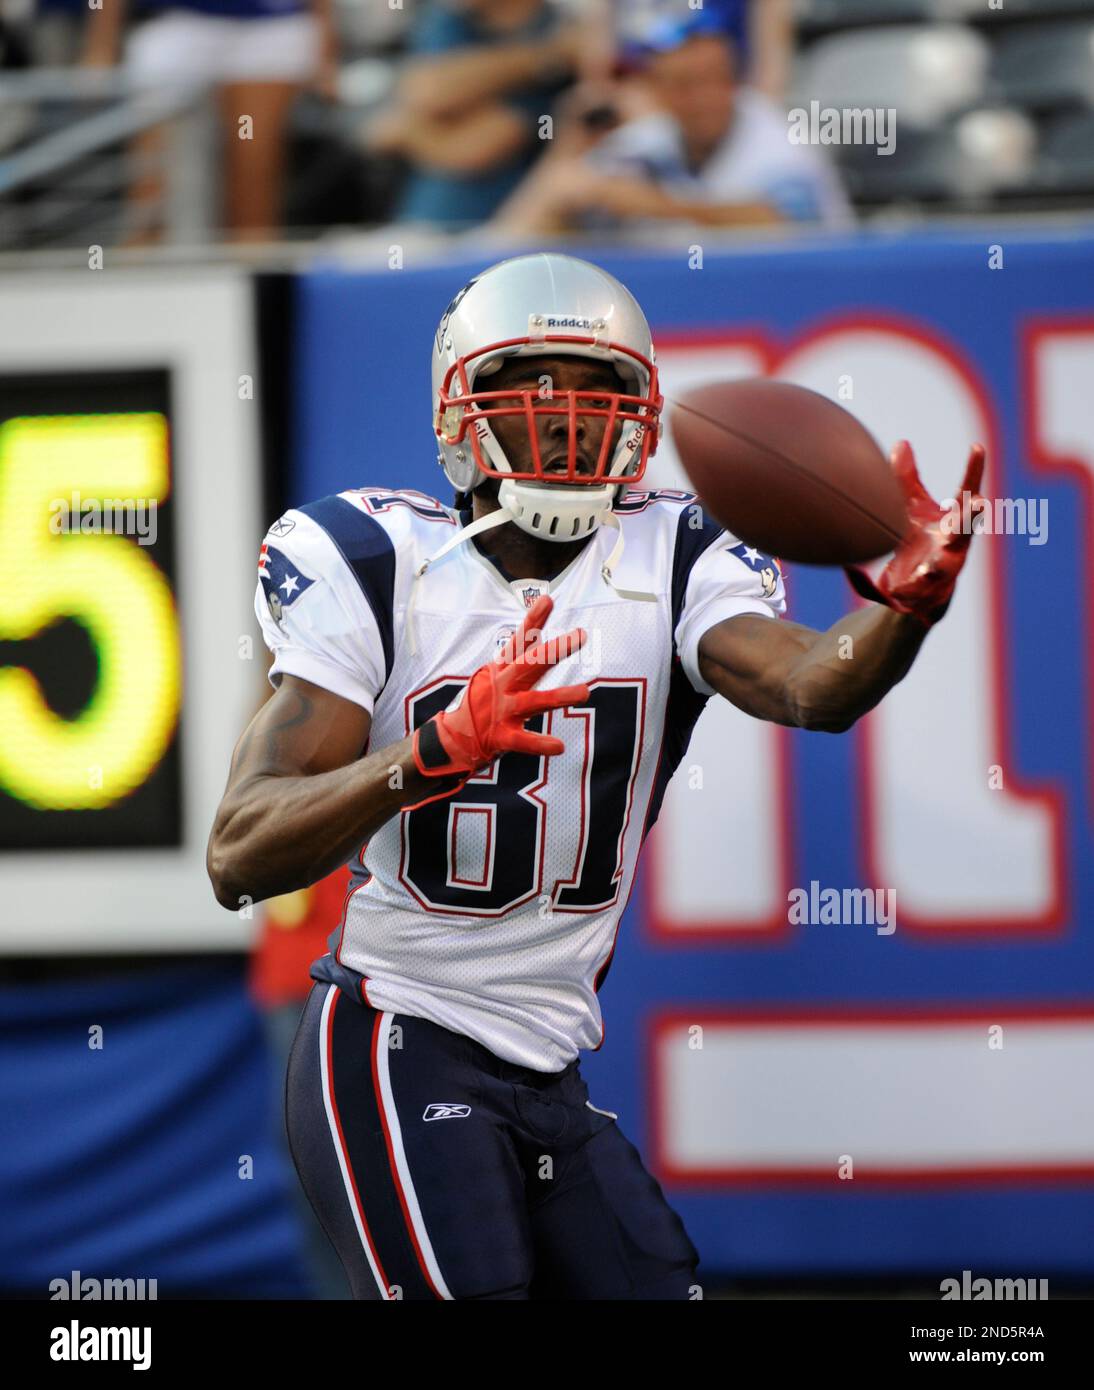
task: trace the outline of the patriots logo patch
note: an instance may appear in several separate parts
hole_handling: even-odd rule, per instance
[[[758,575],[761,581],[764,597],[770,597],[774,595],[781,569],[777,560],[764,554],[753,547],[740,543],[725,548],[747,564],[752,571]]]
[[[453,314],[463,298],[477,282],[478,277],[474,277],[463,287],[456,294],[449,303],[442,317],[436,333],[436,348],[439,353],[442,349],[449,322]]]
[[[315,581],[306,575],[279,550],[267,542],[261,545],[258,566],[258,572],[269,610],[275,621],[280,623],[284,610],[292,605]]]

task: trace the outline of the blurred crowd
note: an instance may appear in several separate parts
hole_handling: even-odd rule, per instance
[[[83,0],[0,0],[4,65],[115,69],[131,92],[205,87],[218,115],[218,222],[226,235],[247,241],[320,228],[414,223],[453,233],[486,226],[517,236],[630,231],[667,224],[727,227],[803,221],[837,226],[850,220],[850,206],[824,151],[788,141],[784,99],[795,41],[791,0],[129,0],[104,0],[94,10]],[[127,241],[156,241],[170,149],[163,123],[142,130],[128,142]]]
[[[449,235],[482,230],[532,239],[603,234],[644,239],[700,228],[842,227],[862,213],[1088,209],[1094,205],[1094,0],[1026,0],[1000,7],[963,0],[905,0],[873,6],[858,0],[0,0],[0,245],[126,242],[281,239],[395,224]],[[796,120],[811,108],[888,120],[887,137],[793,138]]]

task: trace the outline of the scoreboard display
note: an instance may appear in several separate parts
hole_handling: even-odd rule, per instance
[[[181,775],[178,744],[181,673],[173,510],[169,374],[164,370],[0,377],[0,523],[6,559],[0,573],[0,848],[8,850],[179,845],[181,833]]]
[[[0,955],[241,949],[254,934],[253,912],[219,907],[205,872],[205,847],[235,741],[264,696],[265,655],[251,608],[255,557],[269,519],[262,506],[252,282],[232,268],[200,268],[172,274],[75,272],[8,279],[0,292]]]

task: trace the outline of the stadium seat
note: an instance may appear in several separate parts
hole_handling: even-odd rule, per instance
[[[798,0],[796,10],[799,26],[808,31],[861,25],[922,22],[981,22],[993,27],[1015,20],[1071,16],[1090,13],[1092,0],[1007,0],[1001,9],[990,9],[986,0]]]
[[[1064,193],[1094,193],[1094,109],[1067,113],[1046,124],[1041,153],[1035,173],[1036,186],[1045,191]]]
[[[934,18],[935,0],[802,0],[797,9],[799,23],[815,28],[868,24],[875,22],[910,22]]]
[[[1094,105],[1094,19],[1017,26],[1001,34],[997,42],[990,78],[991,95],[1006,102],[1037,108],[1052,108],[1076,102]]]
[[[1037,127],[1025,113],[1013,108],[986,108],[964,113],[953,123],[952,134],[957,154],[956,168],[966,195],[1002,193],[1026,185],[1034,166],[1038,145]]]
[[[1078,14],[1090,14],[1092,0],[1006,0],[1002,9],[990,10],[984,0],[931,0],[931,16],[937,20],[952,20],[989,21],[992,25],[1035,17],[1043,18],[1072,16]]]
[[[795,101],[803,105],[816,98],[824,106],[895,108],[899,123],[930,128],[956,112],[975,104],[983,92],[990,61],[990,45],[979,34],[963,26],[895,26],[888,28],[855,30],[823,38],[807,51],[797,71],[794,84]]]
[[[1025,113],[1014,109],[981,109],[967,112],[935,130],[898,132],[895,154],[883,158],[867,147],[845,147],[841,152],[841,168],[854,198],[874,203],[893,200],[977,200],[1006,192],[1029,182],[1037,150],[1036,126]]]

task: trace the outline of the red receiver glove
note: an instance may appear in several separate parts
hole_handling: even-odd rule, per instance
[[[876,582],[864,569],[850,565],[844,568],[852,587],[863,597],[913,617],[927,629],[941,619],[949,605],[958,576],[964,564],[972,534],[959,529],[965,519],[964,493],[971,493],[969,514],[972,518],[988,505],[978,492],[986,456],[982,445],[971,446],[966,471],[956,503],[957,510],[940,507],[928,494],[919,477],[912,448],[907,441],[900,441],[894,448],[889,461],[906,500],[909,528]],[[953,530],[942,530],[941,520],[951,514],[955,524]]]
[[[492,762],[498,754],[510,751],[552,756],[565,751],[562,739],[524,729],[525,720],[544,711],[589,700],[587,683],[540,691],[530,689],[548,669],[578,650],[586,641],[586,632],[579,628],[548,641],[527,646],[531,634],[536,638],[553,607],[553,600],[545,594],[529,609],[520,627],[509,639],[498,659],[481,666],[472,676],[457,708],[433,716],[414,732],[413,759],[420,773],[428,777],[460,777],[460,781],[415,806],[455,793],[473,773]]]

